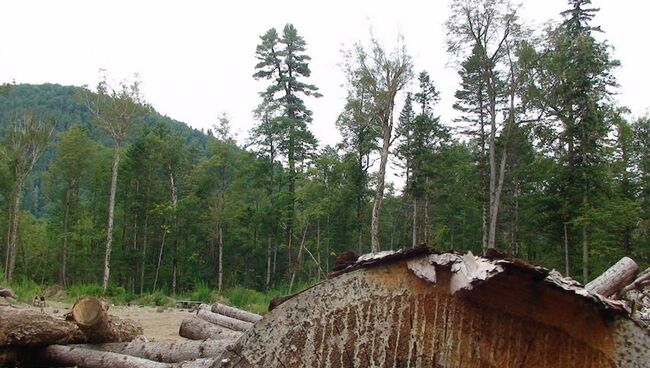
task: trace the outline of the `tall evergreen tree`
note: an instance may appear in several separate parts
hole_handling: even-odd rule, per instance
[[[261,43],[257,46],[256,53],[258,63],[254,68],[258,71],[253,75],[256,80],[270,80],[271,82],[260,94],[263,100],[262,104],[272,117],[272,122],[274,130],[279,138],[278,145],[278,152],[286,157],[288,167],[287,178],[288,183],[287,204],[285,215],[286,238],[289,260],[289,268],[293,267],[293,254],[292,246],[294,234],[295,202],[297,163],[304,162],[315,147],[317,141],[306,125],[312,120],[312,112],[305,105],[302,96],[321,97],[317,87],[302,80],[311,76],[309,65],[310,58],[306,53],[306,43],[291,23],[284,26],[281,38],[274,27],[261,36]]]

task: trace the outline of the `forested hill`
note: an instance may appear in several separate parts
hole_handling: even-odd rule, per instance
[[[95,141],[107,147],[112,147],[112,141],[105,131],[99,128],[92,122],[93,116],[82,102],[79,94],[84,91],[83,87],[48,84],[39,85],[25,84],[11,85],[6,87],[4,93],[0,93],[0,137],[4,137],[10,122],[24,112],[31,111],[37,118],[48,120],[54,123],[55,130],[52,138],[52,142],[44,152],[34,169],[26,186],[24,203],[32,213],[43,215],[48,201],[47,197],[43,191],[44,187],[42,172],[47,171],[55,158],[55,145],[59,138],[59,133],[67,131],[74,125],[78,125],[87,131],[89,136]],[[191,128],[184,123],[162,115],[152,109],[134,123],[125,138],[125,143],[129,145],[136,141],[146,131],[163,129],[167,132],[182,137],[185,143],[204,155],[207,153],[208,143],[212,137],[199,130]]]
[[[48,84],[39,85],[25,84],[12,85],[5,89],[5,93],[0,93],[0,111],[1,121],[5,123],[24,111],[31,110],[42,118],[51,119],[56,123],[55,131],[60,132],[68,130],[72,125],[80,125],[87,129],[92,138],[106,145],[111,145],[111,140],[106,133],[92,124],[92,116],[78,96],[84,89],[80,87],[55,84]],[[145,126],[152,128],[160,124],[171,132],[179,134],[185,139],[187,144],[192,144],[204,150],[207,146],[209,136],[199,130],[191,128],[184,123],[162,115],[155,111],[151,111],[143,117],[141,124],[136,124],[135,128],[126,137],[126,143],[132,143]]]

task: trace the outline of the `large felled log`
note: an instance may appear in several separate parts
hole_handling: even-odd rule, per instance
[[[0,307],[0,346],[39,346],[52,344],[83,343],[87,340],[85,336],[75,324],[56,317],[33,310],[8,307]]]
[[[219,314],[211,312],[210,310],[202,309],[197,310],[197,317],[209,322],[231,330],[245,332],[253,326],[253,323],[244,321]]]
[[[156,342],[145,342],[135,341],[128,343],[110,343],[90,345],[77,345],[77,347],[85,348],[122,354],[143,358],[159,362],[173,363],[186,361],[194,359],[216,357],[223,353],[235,340],[222,339],[224,340],[202,340],[178,341],[170,342],[166,341]]]
[[[81,297],[73,306],[71,314],[72,318],[87,338],[87,342],[93,343],[108,342],[117,342],[132,341],[137,335],[142,335],[143,331],[142,326],[138,323],[132,320],[122,319],[108,315],[107,311],[108,307],[104,302],[94,297]]]
[[[624,257],[598,277],[587,284],[584,289],[597,293],[606,297],[613,295],[633,280],[638,270],[638,266],[635,261],[628,257]]]
[[[266,315],[239,339],[221,358],[219,368],[275,367],[282,368],[315,367],[484,367],[589,368],[646,367],[650,358],[650,336],[630,318],[622,304],[586,291],[582,286],[559,279],[548,270],[509,260],[490,260],[468,254],[410,254],[405,252],[387,252],[362,258],[338,275],[299,293]]]
[[[206,321],[194,315],[190,315],[182,321],[179,331],[179,335],[193,340],[203,340],[207,339],[226,340],[237,340],[242,334],[242,332],[229,330]]]
[[[249,312],[222,304],[218,303],[212,304],[211,310],[212,312],[243,321],[254,323],[262,319],[262,316],[254,313]]]
[[[46,364],[49,366],[54,366],[67,367],[71,366],[91,368],[167,368],[171,366],[166,363],[155,362],[150,360],[111,352],[100,351],[72,346],[55,345],[51,345],[38,352],[36,359],[38,364]]]

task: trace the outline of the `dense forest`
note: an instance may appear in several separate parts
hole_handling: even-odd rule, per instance
[[[350,250],[360,253],[427,244],[434,249],[482,252],[493,247],[526,261],[554,268],[581,281],[591,279],[625,254],[647,267],[650,262],[650,117],[633,118],[612,100],[618,86],[612,72],[620,66],[597,23],[588,0],[570,0],[561,22],[535,33],[519,21],[516,8],[502,0],[452,1],[452,16],[447,20],[448,51],[460,77],[454,107],[460,118],[444,123],[440,116],[435,76],[417,69],[403,44],[389,50],[372,36],[343,52],[341,64],[346,77],[347,100],[335,124],[344,139],[334,146],[320,146],[310,130],[312,113],[307,105],[319,103],[318,87],[310,83],[308,43],[291,24],[262,33],[255,54],[258,64],[250,74],[265,85],[254,113],[256,124],[245,145],[234,140],[227,115],[221,115],[212,130],[200,131],[158,113],[141,97],[137,79],[113,86],[104,77],[96,88],[17,84],[4,85],[0,94],[0,234],[1,272],[7,280],[30,279],[40,284],[93,283],[120,286],[134,293],[162,290],[172,293],[188,290],[203,282],[217,289],[236,285],[259,290],[324,278],[339,253]],[[391,164],[398,166],[404,184],[398,191],[385,172]]]

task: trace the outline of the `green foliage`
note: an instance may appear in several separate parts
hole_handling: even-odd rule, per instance
[[[12,290],[15,294],[17,300],[22,302],[31,304],[33,297],[41,293],[43,287],[31,279],[24,277],[22,277],[17,280],[6,285],[4,285]]]
[[[324,278],[339,253],[349,250],[365,252],[370,248],[370,217],[378,181],[375,172],[381,138],[378,123],[392,118],[380,102],[390,100],[379,77],[382,66],[354,58],[389,57],[377,49],[353,49],[343,64],[349,78],[346,103],[336,123],[343,140],[336,145],[318,148],[309,127],[311,112],[305,101],[318,94],[316,87],[307,83],[310,75],[306,43],[292,25],[286,25],[281,33],[272,28],[262,36],[256,51],[257,63],[254,77],[265,82],[249,147],[239,147],[231,134],[227,115],[218,116],[218,125],[205,134],[139,105],[144,115],[133,121],[131,132],[124,137],[116,199],[111,283],[105,293],[101,288],[113,141],[108,133],[98,128],[84,103],[100,97],[80,87],[15,85],[0,94],[0,136],[6,137],[9,118],[26,109],[57,120],[56,133],[25,183],[17,233],[16,281],[11,285],[26,302],[45,285],[64,284],[70,301],[82,295],[96,295],[120,304],[173,305],[173,297],[211,302],[222,300],[257,313],[265,311],[271,298],[291,293]],[[489,199],[489,139],[492,134],[496,161],[505,156],[503,188],[496,231],[496,247],[525,260],[563,270],[567,265],[572,276],[582,270],[582,228],[587,228],[592,275],[600,272],[624,255],[632,255],[644,268],[650,264],[650,120],[647,116],[627,122],[625,109],[614,106],[608,92],[615,84],[611,74],[616,63],[607,44],[594,39],[588,2],[574,0],[566,23],[548,30],[540,40],[507,39],[497,66],[486,64],[485,50],[465,41],[459,67],[460,84],[454,106],[461,116],[453,130],[443,125],[436,113],[437,93],[431,76],[421,72],[417,85],[403,87],[411,92],[400,117],[400,138],[396,142],[397,166],[406,178],[404,189],[387,182],[380,220],[379,242],[384,250],[411,246],[414,237],[438,250],[482,252],[484,227]],[[9,154],[0,154],[0,234],[6,239],[15,177]],[[504,24],[497,21],[489,31],[501,36]],[[565,266],[565,228],[570,262]],[[486,80],[486,68],[496,72]],[[507,1],[484,2],[503,6]],[[296,281],[289,291],[292,274]]]

